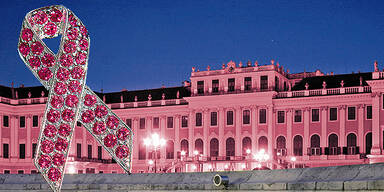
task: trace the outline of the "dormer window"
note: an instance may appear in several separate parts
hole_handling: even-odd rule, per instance
[[[252,78],[250,77],[245,77],[244,80],[244,89],[247,91],[251,90],[252,86]]]
[[[212,92],[214,93],[218,93],[219,91],[219,80],[217,79],[213,80],[212,81]]]
[[[197,90],[198,94],[203,94],[204,92],[204,81],[198,81],[197,84]]]
[[[228,79],[228,92],[234,92],[235,90],[235,78],[232,78]]]

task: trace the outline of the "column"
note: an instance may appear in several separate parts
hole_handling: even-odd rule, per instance
[[[241,145],[242,144],[241,135],[242,122],[241,120],[242,108],[238,107],[236,107],[235,110],[236,116],[235,118],[236,122],[235,127],[235,156],[242,156],[242,152]]]
[[[346,146],[345,141],[346,136],[345,135],[345,129],[346,113],[346,105],[343,105],[339,106],[340,119],[339,123],[340,121],[340,125],[339,142],[339,147],[344,147]]]
[[[287,110],[287,135],[286,142],[287,156],[293,155],[293,151],[292,138],[292,126],[293,120],[293,116],[292,111],[294,110],[290,108],[290,109]]]
[[[133,124],[132,122],[133,127],[134,137],[134,150],[136,150],[133,154],[133,159],[138,160],[139,148],[139,142],[143,142],[140,140],[139,141],[138,128],[138,119],[139,118],[135,117],[133,119],[132,117]],[[104,148],[103,151],[105,151]]]
[[[273,150],[273,140],[272,142],[273,136],[273,130],[275,126],[274,116],[276,113],[274,110],[272,105],[271,105],[269,106],[268,107],[267,121],[268,123],[268,134],[267,132],[268,140],[268,153],[272,154]]]
[[[180,128],[180,121],[181,115],[176,115],[175,117],[174,134],[174,150],[176,155],[177,153],[177,152],[181,151],[180,148],[180,132],[179,134]]]
[[[31,135],[32,124],[31,121],[32,115],[27,115],[26,118],[26,125],[27,133],[26,150],[26,158],[32,158],[32,152]]]
[[[142,135],[142,139],[143,138],[151,137],[152,133],[154,133],[154,130],[152,130],[153,125],[152,122],[152,117],[146,117],[145,127],[146,131],[146,135]],[[147,147],[146,154],[147,159],[151,157],[152,151],[152,147]],[[164,138],[164,136],[161,137],[165,139],[167,138]]]
[[[320,145],[322,148],[327,147],[327,129],[328,115],[327,117],[328,106],[323,106],[325,107],[321,107],[321,132],[320,141]]]
[[[219,143],[219,156],[225,156],[225,146],[224,129],[224,108],[220,107],[218,111],[218,119],[219,139],[218,137]]]
[[[371,154],[376,155],[381,154],[380,141],[380,116],[379,118],[380,112],[380,103],[381,93],[379,92],[374,92],[376,93],[372,93],[372,145]]]
[[[203,112],[203,142],[204,140],[203,149],[203,154],[204,156],[208,156],[209,152],[209,143],[208,139],[209,129],[209,120],[208,122],[209,116],[209,111],[208,109],[204,109]]]
[[[251,130],[252,147],[251,152],[253,153],[257,151],[256,145],[257,137],[257,130],[258,126],[257,123],[258,111],[258,107],[256,106],[252,106],[251,109],[251,120],[252,132]]]
[[[308,107],[307,106],[304,110],[304,128],[303,145],[303,151],[304,149],[303,153],[304,157],[307,153],[307,148],[310,147],[309,140],[310,140],[309,135],[310,126],[309,128],[310,118],[310,114],[309,116],[310,108]]]
[[[168,117],[164,116],[160,116],[160,137],[166,139],[165,131],[166,127],[166,118]],[[165,160],[166,158],[166,147],[164,146],[160,148],[160,158],[161,160]]]
[[[363,149],[364,143],[364,121],[365,117],[364,112],[364,105],[360,104],[359,106],[358,104],[358,130],[357,141],[357,145],[360,149],[360,152],[363,152],[364,148]]]
[[[189,139],[188,137],[189,142],[188,140],[189,154],[187,154],[191,157],[193,156],[194,144],[194,133],[195,121],[194,114],[195,116],[195,111],[193,110],[192,109],[189,113],[189,126],[188,135]]]

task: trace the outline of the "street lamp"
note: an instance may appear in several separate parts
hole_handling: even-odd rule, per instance
[[[144,145],[149,147],[152,146],[154,150],[155,154],[154,162],[155,168],[155,174],[156,172],[156,163],[157,155],[157,151],[160,147],[165,145],[166,143],[165,139],[161,138],[160,137],[157,133],[153,133],[150,138],[145,138],[144,141]]]

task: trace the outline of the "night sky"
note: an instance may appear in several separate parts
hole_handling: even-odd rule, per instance
[[[213,69],[219,69],[223,63],[233,60],[237,63],[258,60],[260,64],[268,64],[272,58],[292,72],[312,71],[319,69],[324,72],[335,72],[336,74],[373,71],[373,60],[378,60],[380,69],[384,68],[384,1],[335,1],[278,1],[268,0],[262,1],[220,0],[214,1],[210,0],[168,1],[164,0],[146,1],[142,0],[132,1],[67,1],[63,2],[47,1],[2,1],[0,3],[0,60],[2,67],[0,71],[0,84],[10,86],[13,80],[15,85],[36,86],[40,84],[21,60],[17,52],[17,43],[22,22],[26,13],[34,9],[53,4],[61,4],[72,10],[83,22],[90,32],[91,44],[87,83],[93,90],[98,91],[103,88],[105,92],[119,91],[124,88],[131,90],[176,86],[180,86],[184,80],[188,80],[193,66],[204,71],[208,64]],[[56,38],[45,41],[53,50],[57,51],[60,39]]]

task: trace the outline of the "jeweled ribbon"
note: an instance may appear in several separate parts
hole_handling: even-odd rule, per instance
[[[54,191],[60,191],[64,175],[66,161],[76,122],[79,121],[109,153],[122,168],[129,174],[131,167],[132,147],[133,131],[115,114],[108,107],[90,88],[85,85],[88,62],[90,40],[87,29],[75,14],[63,6],[59,5],[40,8],[32,11],[26,15],[22,25],[21,34],[19,38],[18,49],[20,57],[36,77],[50,93],[43,118],[34,162],[36,167]],[[42,39],[56,37],[62,35],[59,51],[56,55],[46,46]]]

